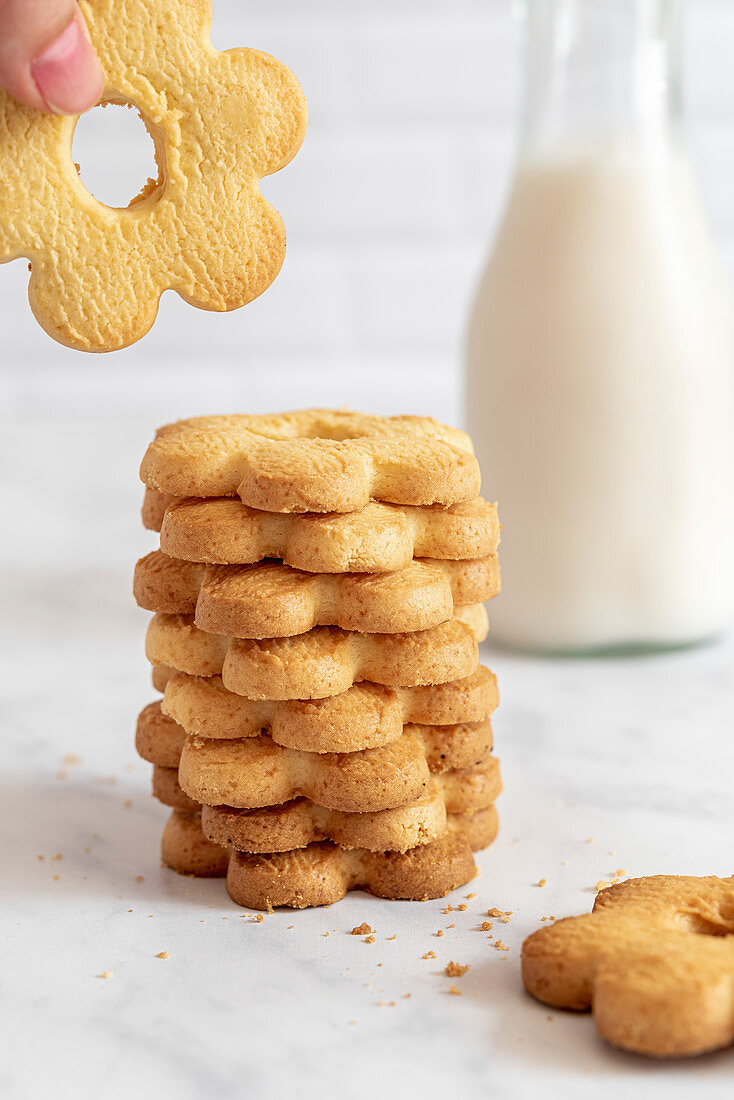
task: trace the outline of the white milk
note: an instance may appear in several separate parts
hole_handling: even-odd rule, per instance
[[[499,501],[503,530],[504,594],[491,606],[492,635],[512,645],[546,650],[684,644],[716,634],[729,625],[734,613],[734,365],[729,285],[717,259],[686,160],[679,153],[608,150],[590,156],[528,161],[520,168],[502,229],[477,296],[469,335],[467,417],[484,473],[483,495]]]

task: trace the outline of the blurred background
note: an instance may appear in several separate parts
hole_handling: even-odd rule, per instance
[[[63,576],[72,567],[126,581],[136,554],[150,548],[150,539],[138,530],[138,462],[155,426],[181,416],[217,411],[262,411],[317,403],[340,404],[382,412],[414,411],[456,422],[460,417],[462,339],[469,302],[502,208],[512,163],[519,71],[518,41],[509,0],[327,0],[214,0],[214,43],[220,48],[246,44],[271,52],[294,68],[310,102],[310,127],[303,150],[286,170],[264,181],[263,190],[283,214],[290,240],[285,266],[276,283],[258,302],[226,316],[189,308],[172,292],[164,296],[156,326],[138,346],[109,356],[89,356],[56,346],[37,326],[26,303],[27,275],[23,260],[0,267],[0,411],[5,564],[17,570]],[[734,274],[734,136],[733,5],[727,0],[698,0],[688,5],[686,44],[687,111],[690,137],[708,211],[729,267]],[[149,175],[147,141],[132,111],[98,109],[81,124],[75,148],[85,181],[99,197],[121,201],[114,188],[130,178],[130,198]]]

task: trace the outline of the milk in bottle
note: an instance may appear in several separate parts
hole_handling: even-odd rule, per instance
[[[507,210],[474,303],[468,340],[467,419],[484,472],[484,495],[501,503],[504,592],[491,616],[493,636],[516,647],[553,651],[667,647],[701,641],[727,628],[734,613],[734,348],[729,285],[711,238],[678,124],[677,52],[680,6],[675,0],[527,0],[528,62],[524,138]]]

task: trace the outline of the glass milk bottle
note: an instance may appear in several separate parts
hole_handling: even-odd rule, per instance
[[[645,650],[690,644],[715,636],[731,623],[734,611],[734,369],[730,287],[712,240],[682,138],[680,82],[681,5],[675,0],[527,0],[524,110],[519,157],[506,213],[474,302],[468,341],[467,419],[484,472],[483,495],[499,501],[503,528],[504,592],[491,616],[493,636],[508,645],[539,651]]]

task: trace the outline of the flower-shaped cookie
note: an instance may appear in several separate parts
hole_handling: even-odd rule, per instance
[[[482,480],[470,437],[429,417],[405,416],[382,417],[347,410],[313,408],[276,415],[242,414],[196,417],[159,427],[142,460],[140,475],[146,486],[176,497],[224,497],[238,494],[245,505],[266,511],[288,513],[352,512],[365,507],[372,499],[407,505],[451,505],[476,498]]]
[[[210,44],[211,0],[80,0],[106,78],[104,101],[137,106],[154,142],[159,174],[126,209],[112,209],[97,201],[82,185],[70,153],[76,118],[45,115],[22,105],[0,88],[0,192],[4,200],[0,228],[0,263],[26,256],[32,266],[28,297],[37,320],[58,342],[86,351],[110,351],[136,342],[153,326],[161,293],[171,288],[196,307],[223,312],[246,304],[267,289],[281,269],[285,248],[285,230],[279,215],[258,191],[261,178],[285,166],[301,147],[308,115],[300,86],[288,69],[270,56],[247,48],[218,53]]]
[[[734,1042],[734,879],[658,876],[627,881],[599,892],[591,915],[565,919],[530,936],[523,946],[523,980],[529,993],[549,1005],[578,1010],[593,1009],[597,1029],[603,1038],[624,1049],[658,1057],[691,1056],[727,1046]]]

